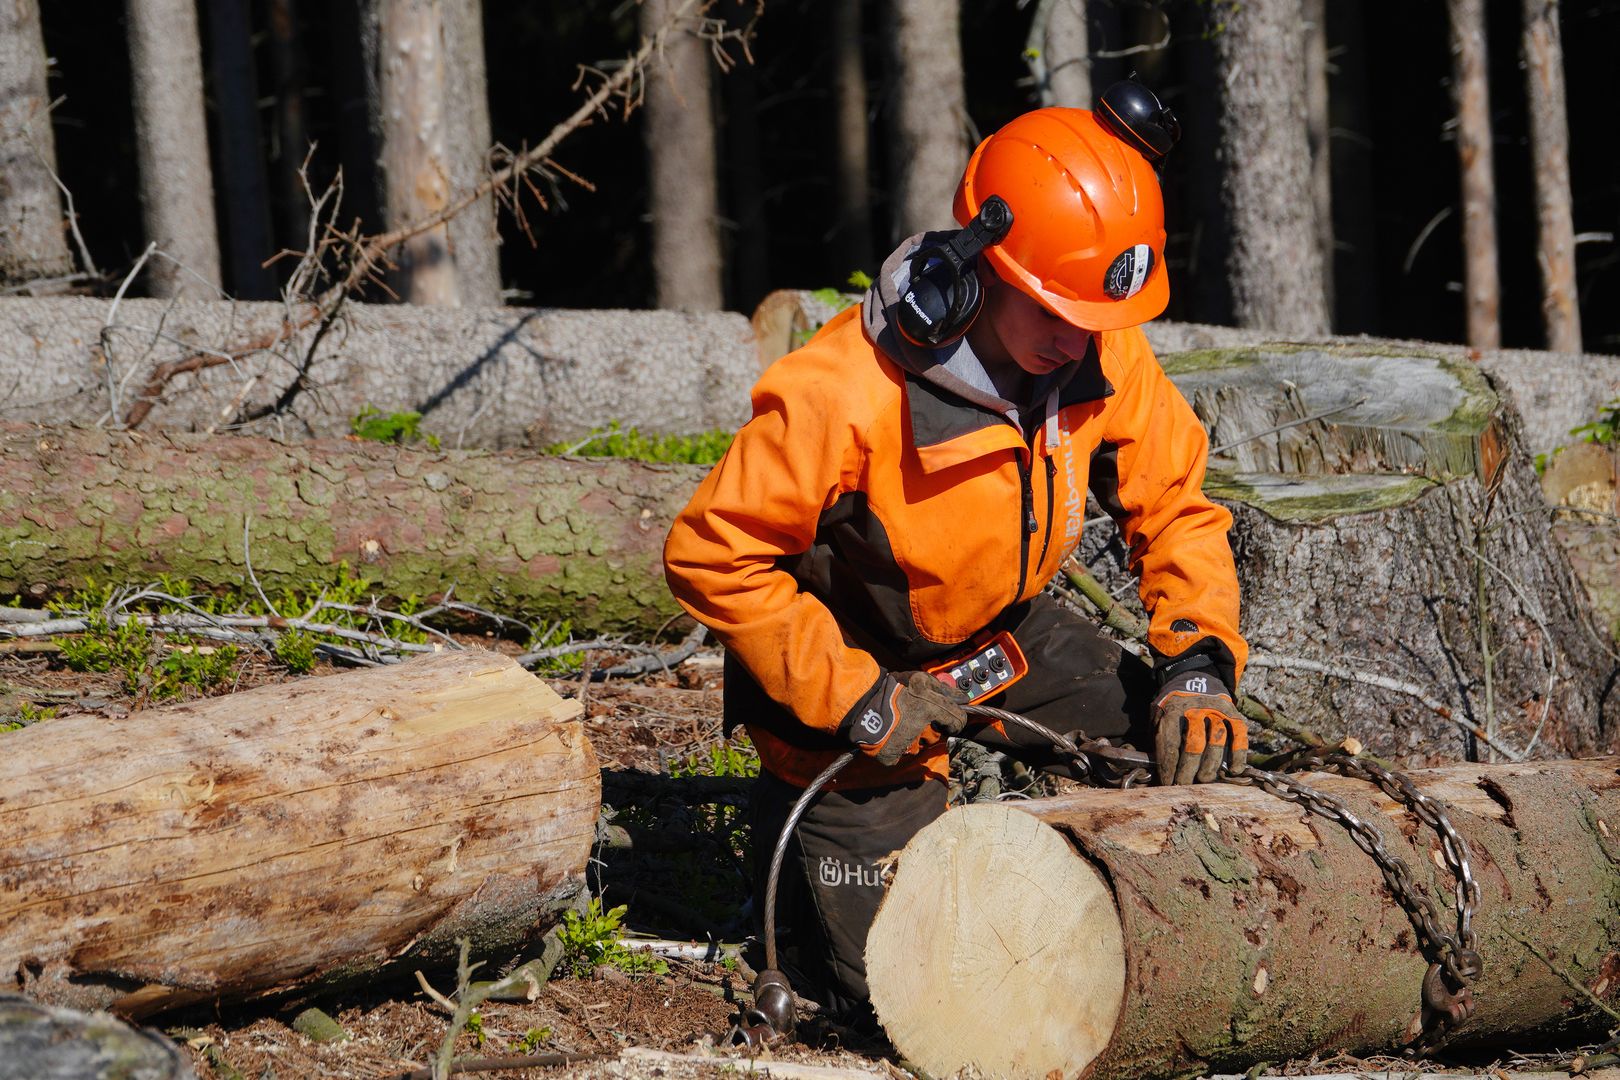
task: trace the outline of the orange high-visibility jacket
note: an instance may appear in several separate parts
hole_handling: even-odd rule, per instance
[[[752,390],[753,417],[673,524],[665,549],[666,577],[681,606],[709,628],[766,693],[805,726],[801,734],[748,722],[764,767],[791,783],[806,784],[847,741],[846,732],[884,670],[916,669],[952,651],[1048,583],[1080,540],[1088,487],[1121,527],[1150,621],[1150,646],[1159,661],[1205,651],[1234,690],[1248,651],[1238,632],[1239,591],[1227,533],[1232,518],[1201,493],[1208,439],[1191,409],[1161,369],[1140,329],[1096,333],[1086,357],[1023,428],[902,366],[868,337],[856,306],[835,317],[805,346],[771,365]],[[861,787],[947,773],[943,741],[925,736],[923,748],[889,769],[862,757],[839,777],[837,787]]]

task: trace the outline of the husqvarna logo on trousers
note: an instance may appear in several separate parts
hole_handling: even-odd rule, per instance
[[[875,866],[868,867],[857,863],[845,863],[832,856],[823,856],[819,863],[819,879],[822,886],[833,887],[852,885],[876,888],[882,884],[880,870]]]

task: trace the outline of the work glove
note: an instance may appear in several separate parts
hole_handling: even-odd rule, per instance
[[[885,765],[893,765],[915,748],[922,735],[931,727],[948,735],[960,734],[968,719],[963,707],[967,700],[965,694],[923,670],[898,673],[885,673],[875,688],[854,712],[848,725],[848,734],[856,749]]]
[[[1156,726],[1155,756],[1160,784],[1206,783],[1217,779],[1224,761],[1229,771],[1240,771],[1246,763],[1248,744],[1247,726],[1225,684],[1208,669],[1190,669],[1171,676],[1153,703]]]

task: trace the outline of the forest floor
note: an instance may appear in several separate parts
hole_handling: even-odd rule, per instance
[[[603,911],[625,904],[624,930],[632,937],[742,943],[751,926],[744,791],[758,759],[721,734],[720,663],[711,651],[671,671],[628,682],[591,683],[577,677],[548,680],[559,693],[586,701],[585,725],[604,770],[604,812],[587,882]],[[767,1049],[755,1060],[725,1043],[747,997],[751,973],[745,962],[723,959],[716,962],[666,959],[664,973],[628,973],[606,965],[553,978],[527,1003],[486,1002],[456,1040],[457,1059],[552,1054],[597,1055],[591,1059],[544,1067],[479,1072],[492,1077],[692,1077],[755,1072],[785,1076],[913,1076],[884,1041],[811,1020],[807,1042]],[[187,1047],[200,1077],[226,1080],[405,1079],[434,1057],[450,1029],[449,1011],[414,982],[376,985],[344,995],[192,1009],[158,1018],[153,1024]],[[20,701],[47,702],[62,712],[121,714],[141,705],[113,675],[70,671],[52,654],[0,655],[0,718],[16,714]],[[1440,1064],[1342,1057],[1271,1065],[1269,1074],[1335,1073],[1393,1077],[1440,1070]],[[1451,1063],[1482,1075],[1565,1069],[1568,1055],[1503,1055]],[[225,693],[291,678],[284,669],[252,656],[243,659]],[[318,1043],[293,1029],[294,1018],[313,1004],[335,1019],[347,1037]],[[681,780],[707,776],[733,779],[738,795],[713,794],[728,785],[711,781],[705,800],[685,800]],[[652,824],[663,839],[683,832],[695,842],[637,850],[633,837]],[[423,973],[442,995],[456,991],[454,972]],[[507,642],[467,637],[465,642],[514,652]],[[337,671],[322,661],[311,678]],[[619,843],[608,842],[609,825],[621,829]]]

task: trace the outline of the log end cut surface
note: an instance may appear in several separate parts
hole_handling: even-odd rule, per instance
[[[896,1048],[931,1074],[948,1075],[969,1066],[993,1076],[1044,1076],[1054,1069],[1071,1076],[1092,1061],[1111,1040],[1124,995],[1125,957],[1121,926],[1109,888],[1098,872],[1056,831],[1028,813],[984,803],[951,811],[924,830],[908,845],[870,935],[866,961],[873,1005]]]

